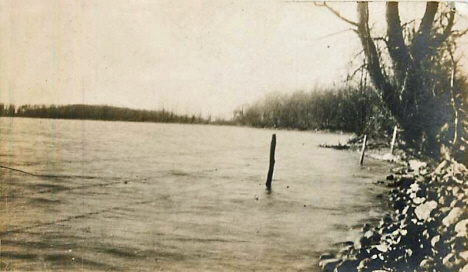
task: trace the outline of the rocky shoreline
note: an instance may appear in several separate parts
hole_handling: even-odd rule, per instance
[[[364,225],[362,229],[362,235],[358,242],[344,242],[344,246],[338,254],[323,254],[320,258],[320,265],[323,271],[351,272],[356,271],[425,271],[429,272],[452,271],[459,271],[468,272],[468,209],[466,209],[468,202],[468,170],[464,165],[452,160],[446,160],[436,166],[430,166],[426,163],[414,160],[410,160],[406,166],[394,169],[385,181],[379,182],[380,186],[389,186],[388,201],[392,211],[382,217],[379,224],[375,226]]]

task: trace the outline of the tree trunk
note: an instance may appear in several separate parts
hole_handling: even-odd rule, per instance
[[[390,81],[385,75],[380,60],[380,56],[370,32],[368,2],[358,2],[357,7],[358,16],[357,31],[366,57],[367,69],[374,85],[381,92],[383,101],[403,130],[401,136],[410,148],[423,150],[426,155],[439,156],[437,151],[439,129],[449,118],[446,107],[440,103],[440,98],[436,99],[432,93],[432,79],[429,72],[431,68],[430,56],[434,54],[435,50],[434,46],[441,41],[435,39],[433,33],[433,25],[438,6],[438,2],[427,2],[426,10],[416,34],[408,47],[405,43],[397,2],[387,2],[386,7],[386,17],[388,41],[387,48],[393,64],[392,68],[394,80]],[[449,22],[442,36],[446,36],[448,30],[453,26],[453,18],[449,17]]]

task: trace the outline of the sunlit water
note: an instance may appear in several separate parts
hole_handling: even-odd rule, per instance
[[[348,135],[216,126],[37,119],[0,118],[0,165],[22,170],[36,175],[0,168],[1,187],[0,220],[0,270],[44,270],[203,271],[316,271],[320,253],[338,248],[337,243],[356,239],[363,222],[377,218],[382,208],[375,196],[384,190],[371,183],[384,177],[389,165],[366,159],[364,168],[358,165],[359,153],[317,148],[318,144],[344,142]],[[272,192],[268,195],[264,183],[268,168],[271,133],[277,133],[276,162]]]

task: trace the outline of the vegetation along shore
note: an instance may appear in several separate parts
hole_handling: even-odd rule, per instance
[[[466,77],[458,71],[460,58],[455,56],[461,52],[456,41],[467,32],[455,29],[456,10],[436,2],[427,2],[424,16],[405,25],[400,19],[399,2],[386,2],[386,32],[381,40],[376,38],[378,34],[372,32],[369,23],[369,3],[357,2],[357,21],[353,22],[343,17],[327,4],[319,4],[332,11],[341,19],[351,24],[360,38],[365,58],[364,68],[368,73],[374,86],[379,93],[383,104],[402,131],[400,146],[407,156],[407,165],[394,170],[381,184],[389,187],[388,202],[391,208],[389,213],[382,216],[380,224],[373,226],[367,224],[363,226],[361,239],[356,242],[347,242],[345,247],[335,256],[331,254],[322,255],[320,265],[324,271],[468,271],[468,172],[466,167],[468,160],[467,146],[468,142],[466,105],[468,101]]]

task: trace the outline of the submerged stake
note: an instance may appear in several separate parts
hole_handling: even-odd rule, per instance
[[[266,182],[266,186],[269,191],[271,189],[271,185],[273,174],[275,161],[275,157],[276,139],[276,134],[273,134],[272,137],[270,149],[270,156],[269,169]]]

